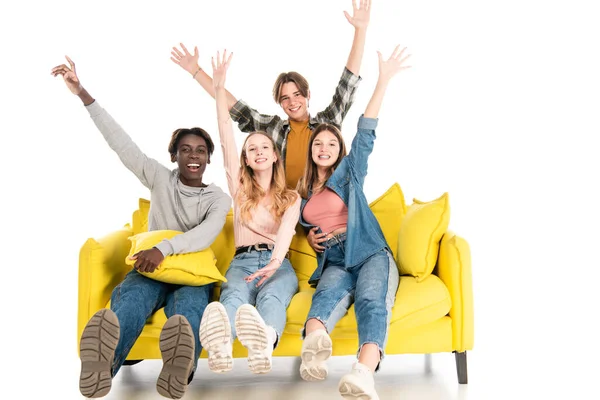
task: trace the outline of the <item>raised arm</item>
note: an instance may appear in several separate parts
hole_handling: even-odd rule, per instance
[[[69,66],[62,64],[53,68],[50,73],[55,77],[61,76],[70,91],[81,99],[96,126],[110,147],[118,156],[126,168],[133,172],[143,185],[150,189],[153,187],[156,177],[162,173],[171,173],[168,169],[155,160],[146,156],[125,131],[112,117],[108,112],[101,107],[82,85],[77,75],[75,64],[68,56],[66,56]]]
[[[277,116],[262,114],[250,107],[247,103],[242,100],[237,100],[229,91],[225,90],[226,96],[226,106],[233,120],[238,123],[238,128],[243,132],[264,131],[271,135],[278,145],[280,152],[283,138],[280,134],[281,124],[281,119]],[[197,47],[193,48],[195,53],[191,54],[184,45],[180,42],[181,50],[173,46],[170,59],[190,74],[205,90],[211,97],[216,98],[215,89],[213,79],[198,65],[198,51]]]
[[[353,10],[353,15],[351,16],[344,10],[344,14],[349,23],[354,26],[355,30],[353,41],[349,56],[347,61],[346,68],[355,75],[359,75],[361,65],[365,46],[367,29],[370,20],[371,0],[360,0],[360,6],[358,9],[356,5],[356,0],[352,0]]]
[[[173,47],[171,53],[171,60],[190,74],[194,80],[196,80],[211,97],[215,98],[215,90],[213,80],[199,65],[198,61],[199,55],[197,46],[194,47],[194,52],[192,55],[185,46],[180,42],[181,50],[176,47]],[[226,90],[227,110],[230,110],[238,101],[230,92]]]
[[[225,88],[226,74],[232,57],[231,53],[228,57],[225,49],[222,56],[217,52],[216,59],[212,57],[213,78],[213,85],[215,93],[218,127],[223,154],[224,162],[230,193],[232,197],[236,194],[239,184],[240,162],[233,132],[232,123],[229,113],[227,102],[227,92]]]
[[[51,70],[51,74],[55,77],[60,75],[63,79],[68,88],[71,92],[79,97],[85,106],[87,106],[93,103],[94,99],[81,84],[76,72],[75,64],[68,56],[64,56],[69,64],[69,68],[64,64],[55,67]]]
[[[364,113],[364,118],[377,118],[379,113],[384,96],[389,82],[393,76],[400,71],[410,68],[410,66],[406,65],[406,61],[410,56],[410,54],[405,55],[406,47],[402,48],[398,45],[388,60],[384,61],[380,52],[378,50],[379,68],[379,75],[374,92],[368,104]]]
[[[405,63],[410,55],[404,55],[406,48],[401,49],[398,45],[388,60],[384,61],[380,52],[378,52],[379,64],[379,77],[373,93],[364,113],[359,119],[357,133],[353,139],[348,157],[349,161],[353,168],[362,185],[367,172],[368,158],[373,149],[375,137],[375,130],[378,121],[377,119],[386,90],[390,80],[394,76],[400,71],[409,68]]]
[[[349,23],[354,26],[355,30],[354,38],[346,66],[339,81],[332,99],[330,103],[324,110],[317,113],[315,119],[319,122],[333,123],[339,126],[342,126],[343,121],[354,101],[356,91],[361,80],[359,74],[363,56],[367,29],[370,18],[371,0],[360,0],[360,8],[356,7],[356,0],[353,0],[353,15],[351,16],[344,10],[344,14]]]

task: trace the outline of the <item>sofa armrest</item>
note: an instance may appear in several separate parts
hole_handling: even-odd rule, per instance
[[[131,244],[128,239],[132,234],[131,229],[127,226],[98,239],[89,238],[80,249],[79,258],[78,293],[78,341],[85,326],[95,312],[105,307],[110,298],[112,291],[122,280],[131,267],[125,264],[125,259],[129,252]]]
[[[445,284],[450,294],[452,304],[449,314],[452,320],[453,338],[453,348],[457,353],[472,349],[474,338],[474,318],[471,261],[470,249],[467,241],[448,230],[441,239],[437,268],[437,275]]]

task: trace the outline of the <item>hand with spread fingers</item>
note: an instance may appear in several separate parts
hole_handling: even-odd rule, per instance
[[[406,47],[400,49],[400,45],[397,45],[390,57],[386,60],[384,60],[382,54],[377,50],[379,61],[379,80],[386,81],[390,79],[398,72],[412,67],[406,64],[406,60],[410,57],[410,53],[405,55]]]
[[[197,46],[194,47],[194,53],[192,54],[190,53],[183,43],[180,43],[181,49],[176,48],[178,47],[173,47],[171,53],[171,60],[176,64],[182,67],[186,71],[192,75],[197,72],[200,68],[199,63],[198,65],[199,54]]]
[[[316,253],[322,253],[325,249],[325,247],[319,244],[327,240],[327,233],[316,233],[319,227],[312,227],[307,235],[307,239],[309,244],[313,249]]]
[[[226,76],[227,70],[228,70],[233,53],[231,53],[227,57],[227,50],[225,49],[222,56],[220,56],[220,52],[217,52],[216,57],[216,63],[214,56],[211,60],[213,72],[213,85],[215,89],[222,88],[225,86]]]
[[[367,28],[370,20],[371,2],[370,0],[360,0],[360,5],[357,9],[356,0],[353,0],[352,4],[353,6],[353,15],[351,16],[344,10],[344,14],[349,23],[355,27],[355,29],[363,29]]]
[[[256,272],[244,278],[245,282],[249,283],[260,277],[261,278],[256,285],[257,287],[261,285],[268,279],[273,276],[281,264],[278,259],[273,259],[264,267],[260,269]]]
[[[51,74],[55,77],[60,75],[63,79],[69,89],[73,94],[78,95],[82,92],[83,88],[81,84],[77,75],[76,70],[75,63],[67,56],[65,56],[69,66],[62,64],[57,66],[52,69]]]
[[[164,256],[161,251],[156,248],[153,248],[145,250],[136,253],[129,258],[135,260],[134,268],[141,272],[153,272],[160,264],[164,259]]]

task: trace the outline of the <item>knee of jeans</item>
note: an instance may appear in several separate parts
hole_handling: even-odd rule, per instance
[[[227,306],[227,305],[232,303],[234,304],[238,303],[242,304],[249,303],[250,301],[249,297],[243,296],[240,295],[237,291],[231,290],[229,291],[221,292],[219,299],[219,301],[222,305]]]

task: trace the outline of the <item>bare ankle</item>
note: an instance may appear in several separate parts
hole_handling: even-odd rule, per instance
[[[305,331],[305,335],[307,335],[315,331],[320,330],[326,330],[326,328],[322,322],[317,319],[313,318],[312,318],[307,321]]]

